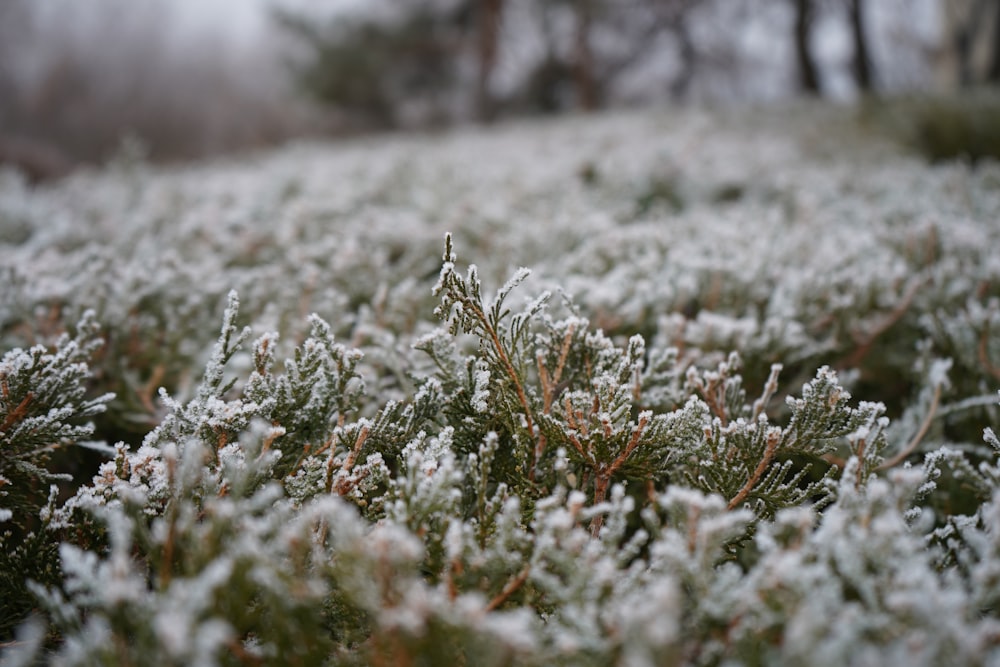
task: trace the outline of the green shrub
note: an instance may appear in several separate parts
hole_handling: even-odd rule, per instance
[[[951,96],[916,98],[890,101],[886,103],[890,123],[894,126],[890,130],[932,162],[959,159],[964,159],[974,163],[985,159],[1000,160],[1000,93],[994,90],[987,89],[973,92],[964,92]]]
[[[31,189],[11,174],[0,176],[0,231],[6,228],[0,322],[4,355],[3,518],[4,659],[60,664],[481,664],[485,665],[988,664],[1000,655],[998,491],[1000,324],[1000,172],[990,162],[929,167],[911,156],[877,151],[817,157],[798,131],[821,126],[812,114],[791,121],[678,114],[622,115],[442,136],[295,148],[250,162],[157,172],[140,163],[80,176],[52,189]],[[92,438],[115,444],[98,470],[49,491],[52,474],[35,454]],[[685,206],[654,205],[636,214],[637,195],[666,172]],[[592,165],[601,178],[580,179],[581,165]],[[456,247],[479,263],[459,266]],[[739,198],[717,195],[737,182]]]

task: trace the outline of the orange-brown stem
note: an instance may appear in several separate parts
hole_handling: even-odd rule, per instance
[[[728,509],[732,510],[740,506],[747,498],[766,471],[773,460],[782,437],[779,433],[775,432],[768,435],[768,439],[764,454],[760,461],[748,480],[740,490],[728,503]]]
[[[530,439],[535,442],[537,452],[537,441],[531,411],[523,385],[505,351],[497,333],[493,327],[488,324],[488,319],[483,311],[475,304],[470,304],[477,318],[484,324],[498,358],[513,383],[525,415],[527,431]],[[537,455],[529,472],[529,478],[533,483],[537,464]]]
[[[1000,379],[1000,369],[992,363],[989,357],[987,344],[989,337],[989,327],[987,323],[980,338],[978,348],[978,356],[981,363],[985,370],[996,379]]]
[[[909,284],[900,302],[885,318],[869,331],[862,335],[854,336],[858,346],[840,362],[840,367],[856,367],[868,355],[877,339],[899,321],[909,309],[923,280],[918,279]]]
[[[609,471],[605,471],[597,470],[595,478],[594,505],[597,505],[605,500],[608,488],[610,484],[611,476]],[[590,528],[592,537],[597,537],[603,524],[603,514],[599,514],[592,517]]]
[[[19,404],[7,416],[0,428],[0,432],[5,432],[15,423],[26,417],[28,407],[35,397],[33,393],[29,392]]]
[[[925,436],[936,413],[938,407],[942,389],[940,384],[935,386],[931,403],[918,431],[906,446],[899,452],[895,456],[879,465],[877,469],[879,471],[891,468],[897,465],[907,458],[916,448]]]
[[[640,419],[634,430],[631,438],[625,449],[612,463],[609,469],[609,475],[613,474],[619,469],[638,446],[642,434],[649,422],[649,418],[648,414],[642,414]]]
[[[516,577],[507,583],[504,587],[486,606],[486,611],[492,611],[500,607],[515,592],[525,583],[530,573],[530,565],[526,565]]]

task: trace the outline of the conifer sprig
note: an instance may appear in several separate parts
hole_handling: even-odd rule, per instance
[[[36,484],[65,479],[49,472],[45,465],[57,449],[82,442],[93,434],[94,428],[88,419],[102,413],[113,396],[109,394],[87,399],[88,385],[92,372],[89,365],[94,355],[103,343],[94,312],[88,311],[76,326],[76,334],[72,337],[67,333],[60,335],[51,348],[38,344],[27,350],[15,349],[6,353],[0,361],[0,499],[0,507],[11,508],[20,514],[27,509],[28,493]]]
[[[445,238],[444,262],[434,292],[442,300],[434,312],[438,317],[450,321],[452,335],[460,333],[476,334],[480,338],[482,351],[487,359],[499,367],[501,374],[507,381],[500,386],[512,390],[521,409],[524,422],[523,430],[528,443],[536,458],[529,467],[529,481],[534,481],[541,448],[535,426],[535,410],[525,388],[524,346],[527,345],[531,320],[544,308],[549,296],[546,292],[520,312],[513,315],[505,302],[511,291],[529,276],[528,269],[521,269],[499,289],[495,297],[488,303],[483,301],[477,266],[471,264],[464,278],[457,273],[455,267],[456,256],[453,251],[452,238],[449,233]]]

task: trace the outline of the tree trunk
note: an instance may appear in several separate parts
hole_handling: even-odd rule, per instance
[[[794,29],[794,34],[798,68],[800,89],[810,95],[820,95],[821,91],[818,70],[811,48],[811,32],[814,9],[812,0],[794,0],[796,13]]]
[[[1000,2],[998,2],[994,11],[994,26],[992,48],[992,54],[988,76],[988,80],[994,84],[1000,84]]]
[[[671,96],[675,99],[683,99],[687,97],[694,77],[697,60],[697,52],[685,19],[682,15],[672,26],[672,30],[679,43],[680,70],[670,85]]]
[[[965,88],[972,86],[976,80],[976,74],[973,59],[977,33],[980,29],[989,0],[976,0],[964,20],[959,20],[953,34],[953,40],[956,58],[957,74],[960,87]]]
[[[872,92],[874,82],[873,69],[865,26],[864,5],[863,0],[848,0],[848,6],[854,46],[854,52],[853,69],[856,83],[860,91],[866,94]]]
[[[499,34],[504,6],[504,0],[479,0],[478,33],[478,42],[479,74],[477,82],[476,97],[477,112],[480,120],[488,122],[494,120],[496,113],[496,105],[490,87],[491,77],[496,64],[499,40]]]
[[[593,110],[597,108],[599,103],[594,68],[594,61],[590,38],[592,19],[592,13],[591,0],[577,0],[574,74],[578,105],[585,110]]]

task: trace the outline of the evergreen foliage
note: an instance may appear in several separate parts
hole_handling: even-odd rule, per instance
[[[84,421],[102,412],[111,396],[87,398],[87,381],[91,374],[88,363],[102,343],[93,312],[87,312],[76,326],[76,335],[61,334],[51,347],[38,344],[27,350],[16,348],[6,353],[0,361],[0,522],[0,587],[3,593],[0,609],[0,634],[9,635],[34,604],[26,586],[29,579],[53,584],[59,581],[59,564],[54,540],[47,535],[58,494],[57,482],[71,480],[71,475],[54,473],[50,468],[53,456],[59,449],[80,443],[94,434],[93,424]]]
[[[471,178],[452,167],[493,137],[459,136],[441,153],[418,141],[422,163],[415,166],[405,142],[359,149],[262,195],[244,171],[154,173],[141,165],[65,184],[66,190],[30,191],[14,178],[2,182],[0,225],[18,229],[0,312],[0,338],[10,350],[0,363],[1,597],[4,660],[68,665],[407,664],[544,665],[991,664],[1000,660],[1000,465],[998,364],[1000,179],[990,164],[931,169],[872,146],[865,174],[817,159],[786,173],[787,188],[747,177],[741,200],[717,199],[727,150],[713,141],[683,171],[671,172],[640,142],[604,156],[597,180],[576,177],[582,155],[612,139],[631,136],[635,117],[586,120],[526,137],[527,144],[564,131],[555,164],[512,165]],[[96,438],[113,445],[94,476],[63,479],[48,454]],[[689,207],[635,211],[652,177],[676,181]],[[86,187],[92,196],[89,233],[52,215]],[[128,423],[154,423],[140,439],[115,441]],[[150,241],[116,233],[122,210]],[[76,332],[24,346],[73,317]],[[488,199],[499,184],[519,195],[516,203]],[[493,215],[510,216],[510,231],[494,226]],[[332,168],[351,187],[330,188]],[[440,235],[461,213],[472,221]],[[457,249],[483,260],[460,266]],[[511,269],[522,254],[537,270]],[[383,162],[356,163],[373,149]],[[75,291],[60,281],[80,275]]]
[[[457,43],[461,36],[460,29],[466,21],[461,7],[421,5],[406,8],[399,17],[385,11],[375,11],[374,15],[340,16],[322,22],[312,17],[288,11],[278,11],[276,17],[279,25],[303,42],[307,55],[294,65],[294,72],[299,88],[317,100],[336,107],[362,126],[373,125],[377,128],[395,127],[405,120],[405,113],[415,107],[429,106],[424,122],[445,120],[447,113],[447,96],[454,93],[454,84],[461,69]]]
[[[877,119],[888,133],[892,134],[933,162],[962,159],[974,162],[1000,159],[1000,93],[995,86],[967,90],[951,97],[910,96],[873,103],[867,114]]]

